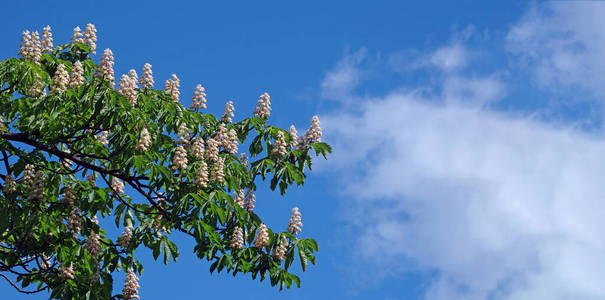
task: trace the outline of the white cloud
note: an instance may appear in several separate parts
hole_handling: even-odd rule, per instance
[[[510,31],[507,37],[508,49],[520,58],[522,62],[532,70],[538,83],[547,89],[555,89],[578,86],[587,89],[599,97],[605,96],[605,85],[602,78],[605,73],[605,31],[601,29],[605,27],[605,2],[599,1],[588,1],[579,3],[578,1],[561,1],[559,2],[549,2],[532,7]]]
[[[367,57],[367,50],[363,48],[353,53],[347,53],[338,63],[334,68],[326,73],[322,83],[321,84],[321,96],[327,99],[338,100],[344,101],[350,97],[352,91],[363,79],[364,75],[359,66]]]

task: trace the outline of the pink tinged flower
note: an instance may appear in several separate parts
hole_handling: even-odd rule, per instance
[[[27,96],[34,98],[38,98],[42,97],[46,95],[45,85],[40,79],[40,75],[36,72],[34,81],[31,87],[28,89]]]
[[[200,109],[204,109],[207,107],[206,104],[206,98],[205,88],[200,84],[198,84],[194,92],[192,99],[192,104],[189,108],[197,110]]]
[[[111,187],[116,193],[120,194],[124,193],[124,183],[119,179],[115,177],[114,177],[112,181]]]
[[[74,204],[75,198],[75,193],[72,187],[69,186],[65,186],[63,192],[63,201],[66,205],[71,206]]]
[[[72,69],[69,79],[68,88],[72,89],[76,88],[80,86],[84,83],[85,79],[83,75],[84,74],[84,70],[82,65],[80,61],[76,61],[73,66]]]
[[[306,131],[304,139],[305,145],[307,145],[310,143],[321,142],[322,130],[320,126],[320,122],[317,116],[313,116],[308,130]]]
[[[232,101],[228,101],[226,104],[224,111],[224,113],[221,119],[223,122],[228,123],[232,123],[233,120],[232,119],[234,116],[234,110],[235,112],[234,106]]]
[[[97,258],[101,251],[100,237],[97,233],[93,232],[91,232],[90,236],[87,238],[85,248],[88,253],[94,258]]]
[[[9,175],[8,174],[5,178],[4,190],[5,193],[11,193],[16,191],[16,182],[13,176]]]
[[[130,268],[127,272],[124,285],[122,292],[123,297],[127,300],[136,299],[141,299],[138,295],[138,290],[140,286],[138,282],[138,278],[134,272],[132,268]]]
[[[204,141],[202,137],[197,137],[199,138],[195,138],[191,146],[191,150],[192,154],[195,158],[200,159],[200,160],[204,158],[205,147],[204,146]]]
[[[69,266],[65,266],[64,264],[61,265],[60,270],[60,276],[65,279],[69,279],[73,280],[74,278],[73,271],[74,273],[73,267],[73,263],[70,263]]]
[[[277,155],[284,156],[287,152],[287,145],[282,131],[279,131],[276,139],[275,140],[273,145],[272,154]]]
[[[118,236],[117,244],[126,249],[127,248],[129,247],[133,234],[132,229],[131,231],[130,227],[125,227],[124,231],[123,232],[119,238]]]
[[[257,234],[254,241],[254,246],[257,248],[261,249],[267,246],[268,244],[269,239],[268,232],[267,228],[265,224],[261,224],[258,229]]]
[[[270,115],[271,107],[270,97],[268,93],[263,93],[259,98],[258,103],[254,111],[254,116],[264,118],[268,118]]]
[[[51,52],[53,47],[54,47],[53,42],[53,38],[51,30],[51,28],[49,25],[43,28],[42,39],[42,52]]]
[[[151,143],[151,136],[146,128],[142,128],[139,139],[136,145],[135,146],[135,150],[139,150],[144,152],[147,151]]]
[[[212,138],[209,138],[207,142],[206,152],[206,156],[209,161],[214,162],[218,161],[219,159],[219,145],[218,141]]]
[[[231,154],[236,154],[238,151],[238,144],[239,142],[237,134],[235,130],[231,129],[228,133],[225,145],[225,150],[226,150]]]
[[[67,88],[69,81],[69,75],[65,69],[65,67],[63,64],[59,64],[57,68],[53,77],[53,80],[50,87],[51,92],[55,93],[59,93],[65,91]]]
[[[285,236],[281,235],[280,242],[277,248],[274,250],[273,257],[278,261],[284,260],[287,252],[288,250],[288,242]]]
[[[83,35],[79,26],[78,26],[73,29],[72,42],[73,43],[84,43],[84,40]]]
[[[154,80],[152,72],[152,65],[148,63],[145,63],[143,67],[142,75],[139,82],[143,88],[153,88],[154,84]]]
[[[232,237],[230,241],[230,247],[234,249],[242,249],[244,243],[243,232],[242,228],[238,227],[234,227],[233,233]]]
[[[248,190],[245,197],[244,202],[244,206],[248,212],[252,213],[254,211],[256,199],[255,195],[254,195],[252,190]]]
[[[303,229],[301,229],[303,225],[301,219],[301,214],[298,207],[294,207],[291,212],[291,217],[288,224],[287,231],[295,235],[299,233]]]
[[[121,79],[119,83],[119,87],[117,90],[120,94],[124,95],[130,102],[132,107],[136,106],[137,100],[137,94],[138,94],[136,89],[138,88],[137,83],[137,75],[135,70],[130,70],[128,75],[122,75]]]
[[[101,144],[106,145],[109,143],[108,140],[108,131],[101,131],[96,137],[96,138]]]
[[[33,177],[30,181],[28,199],[30,201],[36,201],[43,202],[44,200],[44,190],[45,174],[41,171],[36,171]]]
[[[208,186],[209,179],[208,172],[208,167],[205,161],[202,160],[198,169],[196,173],[194,182],[198,187],[205,188]]]
[[[67,222],[67,226],[68,230],[72,231],[74,235],[76,235],[80,232],[81,228],[81,221],[80,210],[77,208],[73,208],[70,214],[66,220]]]
[[[98,66],[97,73],[97,77],[109,81],[112,87],[115,85],[114,68],[114,57],[112,51],[109,49],[105,49],[101,57],[101,60]]]
[[[180,91],[179,90],[180,85],[180,81],[178,77],[174,74],[173,73],[170,79],[166,80],[164,90],[166,92],[170,95],[174,103],[175,102],[179,102]]]
[[[234,202],[240,206],[241,208],[245,208],[245,194],[243,189],[241,189],[240,188],[239,193],[236,194],[234,198]]]
[[[215,162],[215,163],[212,169],[211,176],[211,181],[218,183],[223,183],[224,181],[224,160],[220,158]]]
[[[249,167],[249,163],[247,154],[245,153],[241,153],[239,158],[240,162],[243,166],[247,168]]]
[[[190,131],[185,122],[182,122],[179,126],[177,133],[177,143],[182,144],[188,144],[191,136],[190,135]]]
[[[183,146],[177,146],[175,152],[175,154],[173,158],[173,162],[172,169],[175,170],[179,170],[186,169],[188,165],[187,152]]]
[[[97,31],[94,25],[89,23],[84,31],[83,36],[84,36],[83,43],[87,44],[91,48],[91,52],[92,54],[96,54],[96,50],[97,44],[96,46],[97,37],[96,33]]]

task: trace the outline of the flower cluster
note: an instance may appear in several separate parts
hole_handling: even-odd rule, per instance
[[[165,85],[164,91],[171,95],[173,101],[175,102],[179,102],[180,91],[179,90],[180,85],[180,81],[178,77],[174,74],[173,73],[170,79],[166,80]]]
[[[145,63],[143,67],[142,75],[139,82],[141,84],[142,88],[153,88],[154,84],[154,80],[152,72],[152,65],[148,63]]]
[[[287,145],[282,131],[279,131],[273,145],[272,154],[277,155],[284,156],[287,152]]]
[[[35,174],[35,167],[31,164],[27,164],[24,169],[23,180],[26,185],[31,186],[33,183],[34,178]]]
[[[138,278],[134,272],[132,268],[127,271],[127,273],[123,290],[122,289],[123,298],[127,300],[134,299],[141,299],[138,295],[138,290],[140,286],[138,282]]]
[[[115,85],[114,70],[113,65],[114,67],[114,59],[113,52],[109,49],[105,49],[101,57],[100,63],[98,64],[97,75],[100,78],[109,81],[112,87]]]
[[[291,142],[292,147],[296,148],[304,145],[304,137],[300,136],[299,138],[298,133],[294,125],[291,125],[289,129],[289,134],[292,140],[292,144]]]
[[[288,224],[287,231],[295,235],[302,231],[301,227],[303,226],[301,219],[301,214],[298,207],[294,207],[291,212],[291,217]]]
[[[228,133],[224,143],[224,148],[231,154],[236,154],[238,151],[238,144],[239,142],[237,134],[235,130],[231,129]]]
[[[254,195],[252,190],[248,190],[246,194],[244,202],[244,206],[247,210],[247,211],[251,213],[254,211],[256,199],[255,195]]]
[[[191,146],[191,151],[193,156],[198,159],[203,159],[204,157],[205,148],[204,145],[204,141],[202,137],[197,137],[199,138],[195,138]]]
[[[249,167],[249,163],[247,154],[245,153],[241,153],[239,159],[243,166],[247,168]]]
[[[219,183],[223,183],[224,181],[224,160],[220,158],[215,162],[215,163],[212,169],[211,177],[210,179],[214,182]]]
[[[94,25],[89,23],[84,31],[84,38],[83,42],[89,46],[90,46],[92,54],[96,54],[96,49],[97,45],[96,44],[97,38],[96,33],[97,31]]]
[[[16,182],[14,178],[14,177],[9,174],[10,175],[6,175],[5,180],[4,192],[7,193],[15,192],[16,190]]]
[[[208,167],[205,161],[202,160],[198,169],[196,173],[194,183],[198,186],[204,188],[206,188],[208,184],[209,180],[208,175]]]
[[[257,248],[261,249],[267,246],[268,244],[269,238],[267,228],[265,224],[261,224],[258,229],[257,234],[254,241],[254,246]]]
[[[234,229],[232,237],[230,241],[230,247],[234,249],[242,249],[244,244],[243,231],[239,226],[238,226],[234,228]]]
[[[233,103],[233,101],[228,101],[226,104],[223,115],[221,119],[221,121],[225,122],[226,123],[231,123],[233,122],[232,118],[234,117],[234,113],[235,109]]]
[[[269,118],[271,109],[270,104],[271,106],[270,98],[269,94],[265,92],[265,93],[260,96],[258,102],[258,103],[254,111],[254,116],[264,118]]]
[[[212,138],[211,138],[207,140],[206,157],[209,161],[213,161],[215,162],[219,160],[219,145],[218,141]]]
[[[76,43],[84,43],[84,40],[83,35],[79,26],[78,26],[73,29],[73,33],[72,37],[71,42],[75,44]]]
[[[53,38],[50,25],[43,28],[42,39],[41,46],[42,44],[42,52],[50,52],[54,46],[53,43]]]
[[[101,131],[96,137],[97,140],[104,145],[107,145],[108,143],[108,131]]]
[[[17,53],[27,60],[37,63],[41,57],[42,49],[42,44],[38,32],[36,31],[32,33],[28,30],[23,32],[19,53]]]
[[[99,254],[101,251],[100,236],[96,233],[95,232],[91,232],[90,236],[87,238],[85,248],[88,253],[94,258],[97,258]]]
[[[69,266],[65,266],[64,264],[61,265],[60,270],[60,276],[65,279],[72,279],[73,281],[74,277],[73,272],[74,272],[73,267],[73,263],[69,263],[71,264]]]
[[[190,137],[191,137],[189,128],[188,128],[186,123],[185,122],[181,122],[181,123],[179,126],[177,133],[177,139],[179,144],[188,144],[189,142]]]
[[[124,231],[123,232],[120,237],[119,236],[117,242],[121,247],[125,248],[128,248],[130,244],[131,238],[132,240],[133,233],[130,227],[125,227]]]
[[[280,239],[280,243],[278,247],[274,250],[273,257],[277,260],[279,261],[284,260],[288,249],[288,242],[285,236],[282,235]]]
[[[206,96],[205,89],[201,84],[198,84],[194,92],[192,99],[192,104],[189,108],[197,110],[200,109],[204,109],[208,106],[206,106],[206,101],[207,103],[205,96]]]
[[[177,146],[175,152],[175,156],[174,154],[172,169],[174,170],[183,169],[187,168],[188,165],[187,152],[183,146]]]
[[[57,68],[53,77],[53,80],[50,87],[51,92],[58,93],[62,92],[66,90],[69,82],[69,75],[67,71],[65,70],[65,66],[62,64],[58,64]]]
[[[308,144],[310,143],[321,142],[322,130],[320,126],[320,122],[317,116],[313,116],[312,120],[311,120],[309,128],[306,132],[305,135],[305,143]]]
[[[141,131],[139,139],[136,145],[135,146],[135,150],[139,150],[144,152],[147,151],[151,143],[151,136],[149,132],[145,127]]]
[[[241,189],[240,188],[239,193],[236,194],[234,198],[234,202],[240,206],[242,208],[246,207],[245,206],[245,200],[244,202],[245,197],[245,194],[243,189]]]
[[[75,198],[75,193],[72,187],[68,186],[65,186],[63,193],[63,201],[65,204],[70,206],[74,204]]]
[[[28,197],[29,202],[30,201],[43,201],[44,192],[44,188],[45,174],[41,171],[37,171],[35,174],[30,186]]]
[[[33,98],[38,97],[42,97],[46,95],[45,84],[41,81],[40,76],[37,72],[35,75],[34,83],[33,81],[32,87],[31,85],[28,90],[27,95]]]
[[[136,106],[137,100],[137,93],[136,89],[138,88],[137,83],[137,76],[136,71],[131,69],[127,76],[126,74],[122,75],[119,83],[119,87],[116,92],[118,92],[126,97],[130,102],[132,107]]]
[[[120,194],[124,193],[124,183],[120,180],[119,179],[114,177],[112,181],[111,187],[116,193]]]
[[[84,83],[85,79],[83,75],[84,74],[84,70],[81,62],[80,61],[76,61],[73,65],[69,79],[68,88],[72,89],[76,88],[80,86]]]
[[[66,220],[67,222],[67,226],[68,230],[72,231],[74,235],[76,235],[80,232],[81,228],[81,219],[80,212],[78,208],[73,208],[70,214]]]

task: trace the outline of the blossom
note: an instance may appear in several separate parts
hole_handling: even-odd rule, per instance
[[[191,151],[193,156],[198,159],[203,159],[204,157],[205,148],[204,145],[204,141],[202,137],[197,137],[199,138],[195,138],[192,145],[191,146]]]
[[[75,44],[76,43],[84,43],[84,40],[83,35],[81,32],[81,28],[78,26],[73,29],[73,33],[71,42]]]
[[[93,232],[91,232],[90,236],[87,238],[85,248],[93,258],[97,258],[100,252],[101,252],[100,237],[97,233]]]
[[[125,248],[128,248],[130,244],[131,238],[132,240],[133,233],[130,227],[125,227],[124,231],[123,232],[120,237],[119,236],[117,242],[121,247]]]
[[[287,152],[287,148],[286,150],[287,145],[285,139],[284,140],[284,135],[282,131],[279,131],[273,145],[272,154],[277,155],[284,156]]]
[[[60,270],[60,276],[65,279],[72,279],[73,281],[74,277],[73,272],[74,272],[73,267],[73,263],[69,263],[71,264],[69,266],[65,266],[64,264],[61,265]]]
[[[243,166],[247,168],[249,167],[249,163],[248,158],[246,153],[241,153],[240,157],[239,158],[239,159]]]
[[[291,142],[291,146],[295,148],[301,146],[303,146],[304,142],[304,137],[300,136],[299,138],[298,133],[294,125],[291,125],[289,129],[289,134],[292,140]]]
[[[215,162],[219,160],[219,150],[218,148],[219,144],[215,139],[211,138],[207,140],[206,157],[209,161],[213,161]]]
[[[321,142],[322,130],[320,126],[320,122],[317,116],[313,116],[313,117],[310,123],[309,129],[306,131],[304,139],[305,143],[306,144],[318,142]]]
[[[225,143],[224,144],[225,150],[226,150],[231,154],[236,154],[238,151],[238,144],[239,142],[237,134],[235,130],[231,129],[227,135],[227,138]]]
[[[174,102],[178,102],[180,93],[179,89],[180,85],[180,81],[178,77],[174,74],[173,73],[170,79],[166,80],[165,85],[164,91],[171,95],[172,99]]]
[[[206,104],[206,100],[205,95],[206,97],[205,88],[200,84],[198,84],[194,92],[192,99],[192,104],[189,108],[197,110],[200,109],[204,109],[207,107]]]
[[[37,73],[35,73],[35,78],[33,83],[28,90],[27,95],[28,96],[33,98],[42,97],[46,95],[45,85],[40,79],[40,75]]]
[[[238,226],[236,226],[233,231],[233,234],[230,243],[230,247],[234,249],[242,249],[244,241],[242,228]]]
[[[29,188],[28,200],[31,201],[43,201],[44,192],[44,188],[45,174],[41,171],[37,171],[35,174],[33,179]]]
[[[228,136],[227,128],[226,127],[224,123],[220,123],[217,130],[216,135],[216,140],[219,144],[219,146],[226,147]]]
[[[51,28],[49,25],[43,28],[42,39],[42,52],[51,52],[54,45],[53,44],[53,38],[51,30]]]
[[[31,32],[27,30],[23,32],[19,53],[17,53],[27,60],[37,63],[41,57],[42,45],[38,32]]]
[[[187,168],[188,165],[187,152],[183,146],[177,146],[175,152],[175,154],[173,160],[173,164],[172,169],[174,170],[183,169]]]
[[[282,235],[280,239],[280,242],[278,247],[274,250],[273,257],[277,260],[279,261],[284,260],[288,249],[288,242],[285,236]]]
[[[265,93],[260,96],[258,102],[258,103],[254,111],[254,116],[264,118],[269,118],[271,109],[270,104],[271,106],[270,98],[269,94],[265,92]]]
[[[24,169],[24,172],[22,180],[26,185],[31,186],[33,183],[35,175],[35,167],[31,164],[27,164]]]
[[[108,131],[101,131],[96,137],[97,140],[104,145],[107,145],[108,143]]]
[[[68,205],[70,206],[73,205],[75,198],[75,194],[73,188],[69,186],[65,186],[63,192],[63,202]]]
[[[244,190],[242,189],[240,189],[238,194],[236,194],[234,198],[234,202],[237,204],[242,208],[246,207],[245,206],[245,202],[244,201],[245,197]]]
[[[138,295],[138,290],[140,286],[138,282],[138,278],[134,272],[132,268],[130,268],[127,272],[127,273],[124,285],[122,292],[124,299],[128,300],[133,299],[141,299]]]
[[[189,143],[190,135],[190,131],[185,122],[181,122],[178,129],[177,134],[178,143],[183,144],[187,144]]]
[[[257,234],[254,241],[254,246],[257,248],[261,249],[267,246],[269,238],[267,228],[265,224],[261,224],[258,229]]]
[[[63,64],[59,64],[57,68],[53,77],[53,80],[50,87],[51,92],[58,93],[65,91],[69,82],[69,75],[65,69],[65,67]]]
[[[224,111],[224,113],[221,119],[223,121],[227,123],[231,123],[232,121],[232,117],[234,117],[234,106],[232,101],[228,101],[226,104]]]
[[[212,169],[211,178],[211,180],[217,183],[221,183],[224,182],[224,159],[219,158],[215,163]]]
[[[115,85],[114,79],[114,57],[112,51],[109,49],[105,49],[101,57],[101,60],[98,66],[97,72],[97,76],[102,79],[109,81],[112,87]]]
[[[6,193],[15,192],[16,190],[16,183],[14,177],[9,174],[10,175],[6,175],[5,180],[4,192]]]
[[[248,190],[245,197],[244,202],[244,206],[247,210],[248,212],[252,213],[255,207],[255,195],[254,195],[252,190]]]
[[[152,65],[148,63],[145,63],[143,67],[142,75],[139,82],[143,88],[153,88],[154,84],[154,80],[152,72]]]
[[[96,33],[97,31],[94,25],[89,23],[84,31],[83,36],[84,36],[84,40],[83,42],[89,46],[90,46],[92,54],[96,54],[96,49],[97,45],[96,44],[97,38]]]
[[[291,232],[291,233],[296,235],[297,234],[302,231],[301,227],[303,226],[301,219],[301,214],[298,207],[294,207],[291,212],[291,217],[288,224],[287,231]]]
[[[208,168],[206,162],[202,160],[198,169],[196,173],[194,183],[198,186],[204,188],[206,188],[208,184],[209,180],[208,175]]]
[[[81,228],[81,221],[80,210],[77,208],[73,208],[70,214],[66,220],[67,222],[67,228],[71,231],[76,235],[80,232]]]
[[[114,177],[112,181],[111,187],[116,193],[120,194],[124,193],[124,183],[119,179],[115,177]]]
[[[127,75],[122,75],[119,83],[119,87],[116,92],[118,92],[126,97],[130,102],[132,107],[136,106],[137,100],[137,93],[136,88],[138,88],[137,83],[137,76],[136,71],[131,69]]]
[[[77,88],[83,84],[85,79],[83,75],[84,72],[83,67],[80,61],[76,61],[73,65],[71,73],[69,80],[68,87],[71,89]]]
[[[139,140],[138,140],[136,145],[135,146],[135,150],[147,151],[151,143],[151,137],[148,130],[144,127],[141,131]]]

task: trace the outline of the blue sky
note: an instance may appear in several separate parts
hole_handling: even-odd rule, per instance
[[[279,292],[267,283],[223,274],[209,276],[208,263],[194,259],[191,242],[176,234],[182,256],[176,264],[153,263],[149,250],[138,251],[146,267],[141,279],[141,299],[225,297],[251,299],[605,299],[605,239],[602,233],[605,221],[605,141],[603,134],[605,83],[605,2],[453,1],[306,1],[299,5],[277,1],[248,2],[222,1],[129,2],[13,1],[3,6],[8,13],[0,21],[0,59],[16,56],[21,32],[51,25],[56,44],[68,42],[74,27],[94,23],[98,29],[99,49],[111,48],[116,58],[116,77],[151,62],[157,85],[174,73],[181,79],[181,99],[187,105],[196,83],[207,88],[209,112],[221,113],[227,100],[234,100],[236,119],[250,114],[261,92],[271,93],[274,125],[305,128],[313,115],[320,115],[325,141],[334,145],[334,155],[326,162],[317,163],[304,188],[294,189],[284,197],[272,192],[257,192],[257,211],[272,228],[285,227],[291,206],[299,206],[303,214],[303,237],[316,237],[320,246],[318,265],[302,274],[302,288]],[[45,295],[20,296],[7,284],[0,281],[0,295],[7,299],[46,299]],[[123,274],[115,274],[115,289],[121,289]]]

